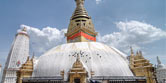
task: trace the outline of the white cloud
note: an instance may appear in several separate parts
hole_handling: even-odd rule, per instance
[[[33,51],[36,55],[40,55],[42,54],[46,51],[60,44],[65,43],[65,39],[64,35],[67,30],[65,29],[60,30],[56,28],[47,27],[42,29],[43,30],[41,30],[37,28],[32,27],[24,25],[21,25],[22,29],[23,27],[27,27],[27,31],[30,37],[30,48],[31,54]]]
[[[96,4],[98,4],[103,0],[96,0]]]
[[[137,50],[141,49],[140,45],[142,45],[153,42],[154,41],[164,38],[166,38],[166,31],[164,31],[158,28],[146,23],[137,21],[129,21],[127,22],[120,22],[116,23],[116,25],[119,30],[119,32],[115,32],[110,34],[105,34],[107,35],[101,36],[99,35],[98,39],[99,41],[109,45],[112,46],[113,46],[126,52],[130,51],[128,50],[130,49],[126,49],[130,47],[128,46],[133,46],[133,48]]]
[[[129,21],[127,22],[120,22],[116,23],[117,27],[119,30],[119,32],[116,32],[102,36],[99,34],[97,38],[98,41],[114,47],[119,49],[125,52],[129,52],[129,47],[132,46],[135,50],[139,50],[142,48],[139,46],[147,44],[160,39],[165,38],[166,38],[166,31],[164,31],[149,24],[143,22],[133,21]],[[40,55],[45,52],[54,47],[58,45],[66,42],[66,38],[64,37],[64,33],[68,30],[64,29],[60,30],[56,28],[47,27],[40,30],[37,28],[32,27],[24,25],[21,25],[21,27],[22,27],[26,26],[28,29],[28,33],[30,36],[30,48],[31,52],[35,52],[35,54]]]

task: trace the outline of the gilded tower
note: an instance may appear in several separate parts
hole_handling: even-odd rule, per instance
[[[136,55],[134,53],[132,48],[131,48],[130,63],[130,67],[133,72],[135,75],[136,76],[145,76],[147,81],[147,83],[156,83],[154,75],[154,69],[153,65],[148,61],[150,60],[145,59],[143,56],[141,51],[137,52]]]
[[[70,22],[67,33],[64,35],[67,37],[67,41],[68,43],[75,42],[85,42],[92,41],[96,41],[96,38],[97,32],[95,32],[95,29],[90,16],[88,16],[88,14],[84,7],[84,1],[86,0],[75,0],[76,4],[76,8],[70,20]]]
[[[78,57],[74,64],[73,65],[73,66],[69,73],[70,77],[69,75],[70,79],[70,83],[76,83],[74,82],[82,83],[86,83],[87,81],[88,73],[84,67],[83,66],[83,65],[80,60],[79,57]]]
[[[31,59],[28,57],[26,62],[23,64],[22,65],[17,72],[17,83],[22,83],[22,79],[25,78],[31,77],[33,72],[33,61],[34,57]]]
[[[17,33],[14,41],[11,48],[6,61],[5,67],[3,72],[2,81],[1,83],[16,83],[16,79],[17,79],[16,73],[23,63],[25,63],[25,60],[26,62],[28,55],[29,57],[29,36],[28,36],[26,28],[24,28],[19,32]]]
[[[72,67],[69,72],[69,83],[87,83],[88,72],[87,71],[84,67],[82,62],[80,60],[80,56],[77,56],[77,58],[75,62],[74,62]],[[61,75],[64,76],[64,72],[63,70]]]

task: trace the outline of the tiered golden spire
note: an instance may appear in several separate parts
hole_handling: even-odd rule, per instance
[[[131,56],[134,56],[133,48],[131,46],[130,48],[131,52]]]
[[[95,32],[95,29],[91,19],[84,7],[84,1],[86,0],[75,0],[76,4],[76,8],[70,20],[70,22],[67,33],[64,35],[67,37],[67,41],[68,43],[77,42],[85,42],[94,41],[95,43],[96,39],[97,32]]]
[[[78,53],[76,60],[73,65],[69,72],[70,82],[70,83],[74,83],[74,79],[79,79],[80,81],[80,83],[86,83],[88,75],[88,73],[86,69],[84,67],[81,61],[80,62],[80,57]],[[61,73],[63,74],[63,70]]]
[[[80,60],[80,56],[78,54],[75,62],[73,65],[73,68],[79,68],[83,67],[83,65],[81,61]]]
[[[84,1],[86,0],[75,0],[76,2],[76,6],[77,6],[73,14],[71,20],[72,18],[72,20],[77,18],[80,17],[90,18],[88,15],[88,14],[84,7]]]
[[[151,63],[150,64],[149,60],[145,59],[142,54],[142,51],[137,51],[136,56],[134,53],[132,47],[131,47],[130,62],[130,67],[133,72],[135,76],[145,76],[147,79],[147,83],[155,83],[155,81],[153,77],[155,76],[153,74],[154,70],[153,72],[153,67]]]
[[[33,72],[33,65],[34,67],[33,61],[34,57],[33,57],[30,59],[29,55],[27,58],[27,61],[23,64],[22,65],[18,71],[17,72],[17,83],[22,83],[22,79],[24,78],[31,77]]]

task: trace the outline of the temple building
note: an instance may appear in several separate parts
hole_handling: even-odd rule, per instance
[[[76,8],[70,20],[70,23],[66,34],[63,34],[66,36],[67,42],[66,44],[59,45],[51,49],[36,59],[35,60],[33,56],[30,60],[28,53],[29,51],[29,37],[24,28],[16,37],[15,42],[13,45],[7,60],[3,76],[3,80],[2,83],[59,83],[156,83],[154,72],[154,68],[152,64],[148,60],[144,58],[141,51],[134,54],[132,47],[131,50],[131,54],[132,55],[128,56],[122,52],[115,48],[96,41],[96,37],[98,33],[96,32],[91,18],[88,14],[84,7],[84,0],[75,0],[76,4]],[[19,46],[17,49],[13,49],[17,47],[15,45]],[[11,81],[8,79],[10,78],[13,80]],[[17,51],[22,48],[23,50]],[[13,53],[19,53],[16,55]],[[8,72],[12,71],[12,74]],[[21,51],[22,55],[19,54]],[[19,37],[21,37],[21,42]],[[17,45],[19,41],[19,45]],[[19,65],[17,64],[19,61]],[[10,62],[13,61],[13,63]]]
[[[133,72],[135,76],[145,76],[147,81],[147,83],[155,83],[156,82],[155,77],[154,69],[153,65],[148,61],[150,60],[146,60],[143,56],[141,51],[137,52],[136,55],[134,53],[132,47],[131,49],[131,54],[129,58],[130,62],[130,68]]]
[[[158,56],[157,58],[157,62],[158,62],[156,70],[156,74],[158,83],[166,83],[166,65],[162,64]]]
[[[29,37],[26,31],[26,28],[25,28],[23,29],[21,30],[23,31],[20,31],[16,34],[14,42],[13,41],[12,46],[8,55],[5,66],[2,77],[2,82],[0,83],[16,83],[16,79],[17,79],[16,73],[19,69],[24,62],[25,64],[25,60],[26,62],[28,55],[29,57]]]
[[[21,68],[17,71],[17,75],[18,79],[17,77],[17,83],[22,83],[22,78],[25,78],[33,76],[32,75],[33,70],[33,66],[34,62],[33,64],[34,60],[33,62],[34,58],[31,59],[28,57],[26,62],[23,64],[22,64]]]

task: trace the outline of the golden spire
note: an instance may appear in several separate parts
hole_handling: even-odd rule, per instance
[[[142,56],[142,51],[139,51],[139,55]]]
[[[71,20],[72,18],[72,20],[80,17],[89,18],[87,19],[91,18],[89,17],[87,12],[84,7],[84,0],[75,0],[77,8],[76,6],[76,8],[73,14]]]
[[[130,48],[131,52],[131,56],[134,56],[133,48],[131,46]]]
[[[28,62],[30,58],[30,57],[28,55],[27,60]]]
[[[95,30],[95,29],[91,19],[84,7],[84,1],[86,0],[75,0],[76,4],[76,8],[70,20],[70,23],[66,34],[64,35],[67,37],[67,41],[68,43],[79,42],[91,42],[91,41],[95,42],[96,40],[97,31],[96,33]]]
[[[83,5],[85,0],[75,0],[78,7],[78,5]]]
[[[139,52],[137,50],[136,56],[139,56]]]
[[[80,57],[78,53],[77,55],[77,57],[76,61],[80,61]]]
[[[80,58],[79,53],[76,58],[76,60],[74,64],[73,63],[73,68],[78,68],[83,67],[83,65],[81,61],[80,62]]]

